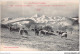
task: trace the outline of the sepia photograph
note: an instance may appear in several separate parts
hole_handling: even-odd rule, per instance
[[[0,4],[1,16],[1,20],[0,25],[1,31],[0,38],[1,36],[0,42],[1,46],[0,47],[0,51],[79,51],[79,1],[77,0],[50,0],[52,1],[48,0],[44,1],[45,0],[25,0],[17,1],[13,0],[15,1],[2,1]]]

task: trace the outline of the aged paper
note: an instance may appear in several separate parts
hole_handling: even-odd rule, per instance
[[[0,51],[79,51],[79,1],[77,0],[45,0],[47,1],[39,0],[19,0],[15,1],[17,0],[12,1],[6,0],[8,1],[1,1],[0,5],[1,15],[1,22],[0,24],[1,28],[0,41],[1,45],[0,47]]]

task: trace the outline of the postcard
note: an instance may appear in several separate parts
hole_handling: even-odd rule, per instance
[[[1,1],[0,4],[1,17],[0,26],[1,30],[0,39],[0,51],[79,51],[79,0],[14,0],[10,1],[12,0],[7,0],[5,1]]]

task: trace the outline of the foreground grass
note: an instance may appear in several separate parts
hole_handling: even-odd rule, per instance
[[[9,46],[17,46],[25,48],[31,48],[36,49],[40,51],[76,51],[80,49],[78,49],[79,47],[79,37],[78,33],[75,33],[75,32],[72,34],[68,33],[68,38],[61,38],[61,36],[57,35],[58,36],[53,35],[49,36],[45,36],[41,35],[37,36],[34,35],[34,32],[30,31],[29,32],[30,35],[25,35],[27,36],[23,37],[21,35],[20,36],[18,32],[9,32],[9,30],[3,29],[2,29],[1,33],[2,31],[1,35],[2,33],[1,38],[1,42],[6,45]]]

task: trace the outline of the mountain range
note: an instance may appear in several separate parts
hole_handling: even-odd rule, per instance
[[[78,20],[78,18],[71,18],[71,17],[61,17],[61,16],[54,16],[54,17],[51,16],[51,17],[49,17],[45,15],[41,15],[41,16],[39,14],[36,14],[34,16],[31,17],[27,17],[25,18],[24,17],[22,18],[21,16],[20,18],[10,18],[10,17],[4,18],[1,20],[3,24],[7,24],[7,23],[16,22],[16,21],[27,20],[27,19],[30,19],[33,20],[34,22],[36,22],[36,23],[45,23],[46,25],[54,26],[54,25],[63,25],[63,26],[69,26],[69,25],[72,25],[73,21]],[[72,19],[72,20],[69,19]],[[74,20],[72,21],[72,20]]]

